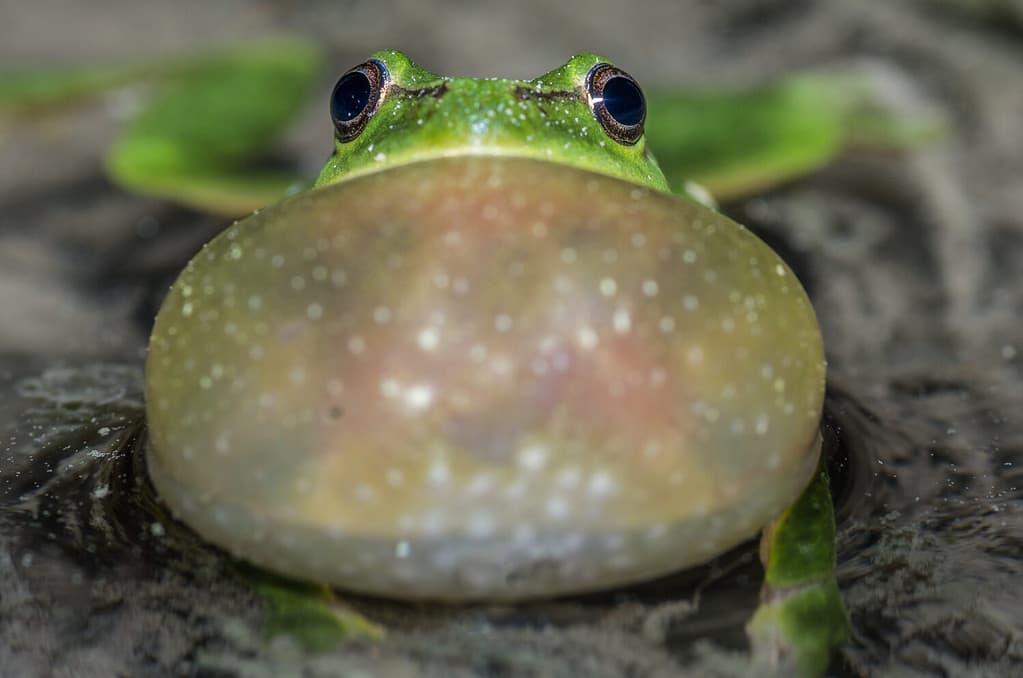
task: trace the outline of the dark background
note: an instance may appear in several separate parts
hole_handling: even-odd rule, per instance
[[[839,575],[854,623],[853,639],[836,671],[880,675],[1019,675],[1023,658],[1023,510],[1019,466],[1023,461],[1023,356],[1023,216],[1023,2],[978,0],[734,0],[714,2],[232,2],[99,0],[87,3],[1,0],[0,67],[137,59],[232,42],[284,29],[321,39],[338,74],[380,48],[398,47],[434,71],[454,75],[534,77],[581,51],[601,52],[649,85],[755,83],[805,68],[869,72],[882,93],[902,111],[944,115],[950,131],[942,141],[911,155],[855,151],[819,173],[724,208],[777,246],[808,286],[826,336],[832,393],[827,409],[848,459],[840,505]],[[0,532],[0,676],[219,675],[551,676],[744,675],[741,628],[757,583],[750,548],[716,563],[699,581],[734,583],[742,593],[698,596],[687,582],[597,598],[504,610],[436,610],[362,601],[359,608],[395,628],[382,646],[356,644],[324,656],[306,657],[286,638],[262,644],[260,602],[240,583],[219,573],[198,579],[129,564],[87,568],[58,550],[26,547],[12,532]],[[104,180],[98,158],[132,101],[113,98],[60,118],[0,129],[0,415],[18,432],[25,378],[65,365],[137,390],[137,376],[104,372],[101,363],[140,367],[148,325],[160,293],[191,252],[225,222],[120,192]],[[281,154],[313,174],[329,152],[331,133],[325,102],[333,77],[326,76],[317,100],[286,140]]]

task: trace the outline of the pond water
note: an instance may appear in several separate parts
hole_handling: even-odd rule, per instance
[[[0,582],[0,628],[11,663],[29,674],[39,665],[131,666],[135,675],[160,675],[172,667],[212,675],[272,672],[284,665],[322,671],[377,666],[380,651],[397,669],[439,671],[452,666],[478,676],[568,671],[589,656],[595,676],[642,670],[742,675],[745,668],[743,626],[755,604],[761,574],[754,543],[746,544],[697,569],[625,589],[520,606],[449,608],[352,597],[353,606],[392,631],[381,650],[358,643],[324,656],[305,656],[285,637],[264,645],[261,634],[262,607],[232,562],[168,516],[146,479],[142,450],[146,441],[140,358],[134,361],[10,367],[3,388],[4,446],[0,452]],[[842,368],[843,357],[833,355],[824,425],[839,521],[839,579],[852,617],[853,639],[833,668],[838,676],[877,670],[897,655],[899,671],[911,667],[925,676],[981,670],[988,675],[1009,675],[1023,656],[1020,635],[1023,592],[1013,584],[1023,575],[1023,517],[1019,473],[1021,433],[1011,405],[1019,401],[1004,358],[987,371],[980,365],[930,365],[918,355],[915,369],[894,371],[882,383]],[[736,208],[794,265],[812,293],[825,331],[838,332],[845,320],[821,302],[846,283],[870,289],[869,277],[882,276],[885,267],[853,266],[843,273],[794,246],[791,232],[772,229],[773,220],[794,221],[765,213],[763,201]],[[783,192],[770,198],[773,205],[804,205],[807,199]],[[887,232],[889,252],[912,233],[905,228]]]
[[[774,245],[806,284],[823,328],[830,365],[826,419],[839,519],[838,578],[852,618],[852,639],[833,668],[836,675],[1016,676],[1023,665],[1023,445],[1023,329],[1023,264],[1023,149],[1017,128],[1023,95],[1009,86],[1023,62],[1023,41],[1012,15],[969,14],[956,3],[835,2],[722,2],[678,16],[654,9],[633,27],[644,40],[622,45],[624,19],[587,34],[584,46],[650,65],[651,77],[750,79],[821,63],[844,67],[868,59],[948,113],[952,134],[942,145],[905,157],[852,155],[817,175],[725,209]],[[383,646],[358,642],[326,655],[308,656],[287,638],[263,639],[263,606],[230,561],[172,520],[154,500],[137,452],[145,440],[141,383],[144,340],[161,292],[189,255],[223,223],[122,195],[98,177],[88,120],[55,146],[32,135],[4,140],[0,236],[0,675],[358,675],[518,676],[745,675],[743,626],[755,604],[760,574],[755,544],[744,545],[695,570],[619,591],[522,606],[450,608],[351,598],[353,607],[393,629]],[[461,37],[453,51],[446,31],[426,32],[414,16],[394,20],[392,41],[437,51],[439,71],[493,48],[493,63],[520,51],[526,35],[541,46],[534,58],[566,57],[563,29],[508,21],[512,43],[490,45],[480,28],[505,16],[468,13],[458,4],[444,24]],[[323,37],[350,64],[381,46],[359,2],[344,5],[362,19]],[[270,12],[254,2],[236,16],[249,29],[286,25],[324,34],[324,17],[339,9]],[[132,18],[130,3],[106,2],[143,38],[152,18]],[[302,149],[310,168],[322,159],[321,135]],[[40,8],[58,27],[60,15],[60,8]],[[205,20],[197,4],[192,23]]]

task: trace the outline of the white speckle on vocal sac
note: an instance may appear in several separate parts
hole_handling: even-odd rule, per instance
[[[543,446],[537,445],[531,445],[520,451],[518,455],[518,462],[519,466],[526,470],[535,471],[542,469],[546,463],[548,456],[548,451]]]
[[[595,348],[599,342],[599,338],[596,332],[590,326],[582,326],[577,332],[577,341],[581,348],[588,350]]]
[[[417,412],[425,409],[432,404],[434,397],[434,393],[433,388],[425,384],[418,384],[407,388],[403,396],[403,400],[406,406],[410,409]]]
[[[623,308],[619,308],[613,313],[612,321],[615,332],[619,334],[625,334],[629,332],[631,328],[631,316],[628,310]]]
[[[419,348],[427,352],[435,350],[439,344],[440,339],[439,330],[434,327],[427,327],[418,332],[416,340]]]
[[[427,478],[429,483],[434,486],[438,487],[446,485],[449,481],[451,477],[451,471],[447,464],[443,461],[437,460],[430,465],[427,472]]]

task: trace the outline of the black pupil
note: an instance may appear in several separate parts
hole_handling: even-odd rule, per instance
[[[353,72],[342,77],[335,87],[331,104],[333,119],[342,122],[347,122],[357,117],[368,106],[371,90],[371,84],[369,78],[361,72]]]
[[[624,126],[638,125],[643,120],[645,105],[644,98],[638,86],[628,78],[616,76],[608,79],[604,86],[603,101],[607,111],[618,123]]]

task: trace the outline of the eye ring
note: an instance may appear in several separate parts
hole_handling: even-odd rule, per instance
[[[390,86],[390,78],[386,66],[378,60],[373,59],[352,68],[340,77],[334,87],[330,99],[330,114],[335,127],[337,141],[343,143],[350,142],[359,136],[378,109]]]
[[[634,78],[624,71],[607,63],[599,63],[592,68],[587,75],[585,83],[587,96],[594,115],[610,138],[623,145],[634,145],[643,134],[646,111],[646,102],[641,88]]]

